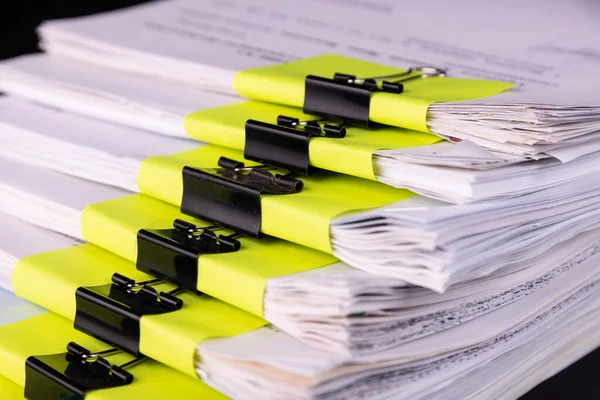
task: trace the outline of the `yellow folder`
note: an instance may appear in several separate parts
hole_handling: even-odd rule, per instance
[[[74,342],[93,352],[109,349],[109,345],[75,330],[70,321],[54,313],[47,312],[40,315],[6,325],[0,327],[0,373],[6,380],[0,380],[0,394],[3,399],[23,399],[26,382],[26,361],[30,356],[39,357],[43,360],[45,356],[66,353],[67,343]],[[134,398],[156,399],[163,398],[225,399],[226,397],[199,381],[176,371],[153,360],[149,359],[126,370],[133,375],[133,381],[128,385],[105,389],[94,390],[85,394],[86,400],[104,400]],[[113,365],[121,365],[133,359],[131,355],[122,353],[105,358]]]
[[[0,376],[0,398],[7,400],[20,400],[24,399],[24,388],[18,385],[11,381],[7,378]]]

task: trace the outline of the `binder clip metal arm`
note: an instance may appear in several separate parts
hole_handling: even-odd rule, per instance
[[[446,77],[446,71],[438,68],[425,66],[412,68],[402,73],[384,76],[365,78],[359,78],[355,76],[341,73],[335,73],[333,78],[329,78],[312,75],[308,75],[305,79],[305,95],[303,109],[305,113],[341,119],[350,122],[370,126],[371,122],[369,118],[371,94],[376,91],[398,94],[403,93],[405,83],[413,80],[434,77]]]
[[[134,359],[120,366],[112,365],[106,358],[121,351],[117,349],[111,349],[95,353],[90,351],[74,342],[70,342],[66,348],[67,352],[58,354],[28,357],[26,364],[25,398],[32,400],[84,399],[86,393],[95,390],[113,388],[130,384],[135,377],[126,370],[146,360],[144,357]]]

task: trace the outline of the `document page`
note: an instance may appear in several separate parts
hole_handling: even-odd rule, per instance
[[[45,24],[42,31],[46,44],[50,49],[58,43],[68,44],[76,35],[84,37],[87,45],[96,45],[110,52],[120,51],[119,56],[131,59],[143,54],[155,53],[158,61],[176,60],[189,66],[201,64],[231,71],[283,62],[325,53],[338,53],[396,66],[433,65],[449,69],[451,75],[505,80],[542,87],[558,87],[564,77],[592,73],[600,66],[600,44],[596,41],[600,34],[600,8],[593,0],[579,0],[570,2],[535,0],[525,1],[515,0],[490,2],[429,0],[425,2],[396,2],[388,0],[315,0],[292,1],[270,0],[175,0],[163,1],[106,14],[73,20],[55,21]]]

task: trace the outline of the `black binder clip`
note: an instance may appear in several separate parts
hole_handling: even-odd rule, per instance
[[[237,233],[253,237],[259,237],[261,221],[261,210],[260,195],[265,194],[283,195],[298,193],[303,190],[303,182],[293,177],[293,172],[283,175],[270,172],[271,167],[263,165],[246,167],[244,163],[222,157],[217,161],[220,168],[210,169],[198,169],[185,166],[182,171],[183,181],[183,195],[181,205],[182,213],[208,221],[230,229]]]
[[[398,74],[366,78],[358,78],[353,75],[335,73],[333,79],[312,75],[308,75],[305,79],[305,96],[303,110],[306,113],[341,119],[353,123],[357,123],[370,126],[369,114],[371,93],[377,91],[400,94],[404,91],[404,83],[412,80],[433,77],[446,77],[446,71],[433,67],[417,67]]]
[[[306,175],[314,172],[315,168],[309,166],[309,141],[311,137],[318,136],[330,138],[344,138],[346,134],[345,124],[331,124],[324,119],[301,121],[299,119],[280,115],[277,119],[277,125],[251,119],[246,122],[245,129],[246,134],[244,156],[247,159],[282,168]]]
[[[39,356],[30,356],[26,361],[25,398],[32,400],[84,399],[86,393],[95,390],[113,388],[130,384],[134,379],[133,375],[126,370],[146,360],[145,357],[135,359],[120,366],[112,365],[105,358],[120,352],[117,348],[94,353],[71,341],[67,346],[67,353]]]
[[[228,235],[218,235],[214,232],[222,228],[215,226],[199,227],[188,222],[177,219],[173,224],[173,229],[150,230],[143,229],[138,232],[137,239],[138,246],[137,265],[138,270],[174,283],[191,291],[196,291],[198,276],[198,257],[203,254],[213,254],[234,252],[240,249],[241,245],[237,239],[242,235],[235,233]]]
[[[140,335],[140,320],[142,316],[168,313],[181,309],[183,305],[183,301],[175,296],[185,289],[178,288],[169,292],[159,292],[151,286],[163,283],[160,278],[142,282],[138,282],[116,273],[112,277],[112,284],[87,288],[81,287],[76,290],[76,313],[74,323],[75,328],[91,336],[95,337],[120,349],[136,356],[140,355],[139,347]]]

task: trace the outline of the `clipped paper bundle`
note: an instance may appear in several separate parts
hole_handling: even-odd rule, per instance
[[[461,206],[441,203],[409,192],[348,176],[323,172],[300,178],[305,188],[302,192],[288,195],[263,195],[259,225],[262,232],[333,254],[354,267],[382,276],[388,276],[443,292],[451,285],[485,276],[512,263],[535,262],[536,258],[555,245],[580,233],[598,227],[598,211],[594,181],[600,178],[592,167],[594,154],[577,162],[589,160],[590,170],[582,170],[571,179],[561,177],[546,190],[546,172],[540,167],[539,190],[524,196]],[[96,121],[89,121],[57,111],[40,108],[11,99],[3,99],[0,103],[5,127],[3,137],[5,145],[4,156],[106,184],[144,193],[178,206],[200,218],[212,216],[203,214],[202,197],[185,186],[182,172],[186,166],[203,169],[216,167],[219,156],[240,160],[243,155],[233,151],[188,141],[166,138]],[[25,184],[6,168],[2,178]],[[71,236],[80,231],[76,228],[62,231]],[[26,117],[35,112],[39,118],[35,120]],[[432,180],[437,176],[430,171]]]
[[[569,179],[596,171],[597,147],[588,143],[569,147],[556,157],[536,162],[524,162],[522,157],[487,150],[469,141],[455,142],[443,141],[434,135],[404,129],[380,127],[369,130],[350,125],[345,127],[346,136],[342,139],[313,135],[308,142],[306,162],[311,166],[382,182],[392,186],[410,189],[426,196],[458,204],[519,196],[537,190],[557,185]],[[32,55],[0,63],[0,88],[11,94],[73,112],[166,135],[205,141],[245,151],[247,136],[246,121],[253,120],[285,134],[288,128],[276,125],[279,114],[307,121],[316,119],[296,108],[248,102],[177,84],[172,84],[141,76],[124,74],[83,62],[43,55]],[[51,117],[51,113],[13,99],[3,99],[1,108],[6,129],[5,136],[14,136],[10,129],[19,128],[19,137],[11,139],[18,147],[25,141],[22,130],[34,131],[43,128],[38,121],[29,118],[30,112],[44,113],[58,125],[87,126],[87,134],[96,136],[108,129],[105,125],[69,114]],[[122,129],[113,127],[111,135],[132,136]],[[44,134],[57,134],[61,131],[57,129],[45,129]],[[40,147],[26,146],[26,150],[34,151]],[[114,163],[103,166],[108,169],[114,168]],[[161,140],[149,138],[149,144]],[[163,147],[147,145],[151,150]],[[6,144],[5,153],[13,152]]]
[[[600,208],[598,204],[600,107],[590,91],[596,76],[594,63],[566,46],[550,15],[561,15],[565,21],[579,21],[578,12],[555,3],[542,9],[518,2],[521,12],[510,17],[511,34],[519,38],[506,49],[506,24],[486,20],[512,4],[490,4],[464,12],[440,0],[411,10],[411,19],[396,5],[324,2],[173,0],[134,7],[116,13],[44,24],[40,31],[46,55],[28,56],[0,63],[0,90],[20,98],[0,98],[0,287],[51,312],[45,311],[0,292],[0,352],[9,362],[0,364],[0,395],[21,390],[31,400],[77,395],[86,398],[118,398],[126,396],[211,398],[260,399],[331,399],[364,398],[439,399],[517,397],[599,345],[598,307]],[[450,17],[468,32],[483,23],[491,35],[462,37],[460,31],[437,31]],[[597,27],[578,22],[572,29],[580,38],[597,37]],[[543,41],[554,45],[541,45],[535,32],[552,32]],[[461,48],[431,39],[436,36],[461,44]]]
[[[442,295],[420,288],[407,286],[403,282],[366,273],[343,264],[321,253],[273,239],[254,241],[240,238],[241,248],[233,254],[201,255],[197,262],[198,276],[191,286],[265,319],[308,344],[342,355],[353,356],[368,356],[407,342],[438,333],[487,314],[534,292],[548,281],[557,277],[573,252],[587,258],[585,249],[569,245],[544,257],[506,265],[496,273],[479,280],[455,286]],[[11,170],[12,181],[0,176],[4,210],[12,215],[60,233],[93,243],[138,264],[138,269],[148,272],[138,231],[145,229],[172,229],[172,221],[182,218],[198,226],[207,224],[182,215],[173,207],[152,199],[31,167],[2,161],[5,170]],[[4,286],[9,288],[11,272],[17,260],[10,259],[3,270]],[[61,247],[52,241],[47,241],[48,248],[41,248],[35,253]],[[8,236],[16,245],[22,243],[18,237]],[[45,188],[53,188],[55,194],[50,194]],[[86,193],[72,197],[71,193]]]
[[[430,307],[443,326],[459,319],[452,329],[443,329],[435,334],[411,340],[372,354],[352,357],[325,353],[308,346],[272,327],[268,327],[259,319],[209,297],[190,293],[175,294],[182,302],[181,308],[152,315],[142,315],[138,342],[124,341],[112,331],[108,331],[113,342],[131,352],[139,351],[189,375],[192,360],[196,358],[196,372],[203,381],[233,398],[333,398],[395,396],[402,398],[428,398],[434,394],[450,399],[467,393],[481,399],[504,390],[505,371],[497,366],[498,358],[516,380],[516,373],[541,366],[546,361],[555,359],[564,351],[571,350],[575,340],[580,341],[580,352],[590,349],[598,343],[595,293],[597,289],[597,231],[565,243],[541,260],[537,268],[507,271],[501,283],[515,286],[491,300],[497,305],[472,319],[466,315],[474,308],[480,311],[488,306],[490,290],[482,297],[463,297],[456,291],[453,299],[439,297]],[[105,341],[107,331],[95,331],[93,327],[100,315],[88,322],[85,314],[80,314],[89,298],[85,293],[106,293],[100,288],[119,285],[122,280],[115,280],[116,273],[142,283],[152,278],[137,271],[131,263],[88,244],[80,245],[75,241],[34,227],[0,213],[7,234],[0,243],[3,265],[14,263],[11,288],[19,295],[74,321],[76,329],[93,332]],[[425,293],[406,288],[402,304],[418,303]],[[520,395],[540,381],[530,377],[511,389]],[[444,310],[444,302],[462,306],[465,314],[461,315]],[[472,289],[499,284],[500,280],[474,283]],[[26,250],[19,242],[24,233],[30,240]],[[372,327],[361,324],[357,328],[365,333]],[[162,284],[157,290],[168,291],[172,285]],[[378,302],[393,305],[395,301],[389,298]],[[406,321],[405,329],[411,331],[413,321]],[[205,255],[200,257],[206,267],[210,259]],[[49,286],[60,289],[50,292],[43,289]],[[479,394],[482,382],[487,389]],[[285,293],[285,284],[277,295]],[[413,309],[424,311],[421,305]]]
[[[498,25],[486,24],[486,41],[478,41],[476,35],[462,36],[461,31],[481,29],[477,21],[489,21],[489,15],[503,15],[506,4],[491,4],[465,12],[458,8],[449,8],[441,1],[411,10],[411,18],[405,18],[403,7],[390,5],[385,12],[366,17],[361,10],[346,5],[336,7],[321,1],[281,3],[264,0],[249,6],[241,2],[224,6],[209,0],[201,1],[179,0],[173,2],[139,6],[126,11],[85,18],[47,23],[41,27],[42,45],[48,53],[76,58],[117,69],[182,82],[186,84],[298,107],[306,106],[302,92],[306,75],[321,75],[330,80],[335,72],[358,77],[358,83],[367,78],[394,75],[412,67],[431,66],[451,78],[412,79],[404,83],[405,91],[399,96],[383,91],[374,93],[370,116],[372,121],[432,132],[446,138],[468,139],[488,148],[524,157],[562,156],[561,149],[588,144],[597,148],[600,106],[588,87],[597,82],[593,59],[582,56],[580,50],[554,45],[542,45],[534,32],[544,32],[544,42],[551,42],[549,35],[558,34],[554,28],[554,15],[562,15],[573,27],[580,46],[594,48],[597,29],[576,7],[565,7],[557,3],[543,9],[518,2],[520,20],[498,18]],[[507,81],[517,84],[515,90],[488,98],[492,93],[455,99],[442,97],[439,90],[431,97],[418,89],[447,85],[444,80],[478,78]],[[352,57],[368,58],[381,64],[394,64],[406,69],[377,66],[365,71],[364,64],[351,59],[297,60],[333,51]],[[441,28],[449,18],[465,29],[452,32]],[[304,32],[317,26],[328,39]],[[335,23],[320,19],[325,15],[336,15]],[[506,25],[516,40],[506,40]],[[417,21],[428,20],[427,31]],[[426,39],[439,36],[444,42]],[[397,23],[400,17],[404,21],[400,28]],[[269,48],[263,47],[258,43],[269,43]],[[463,47],[450,45],[454,41]]]

